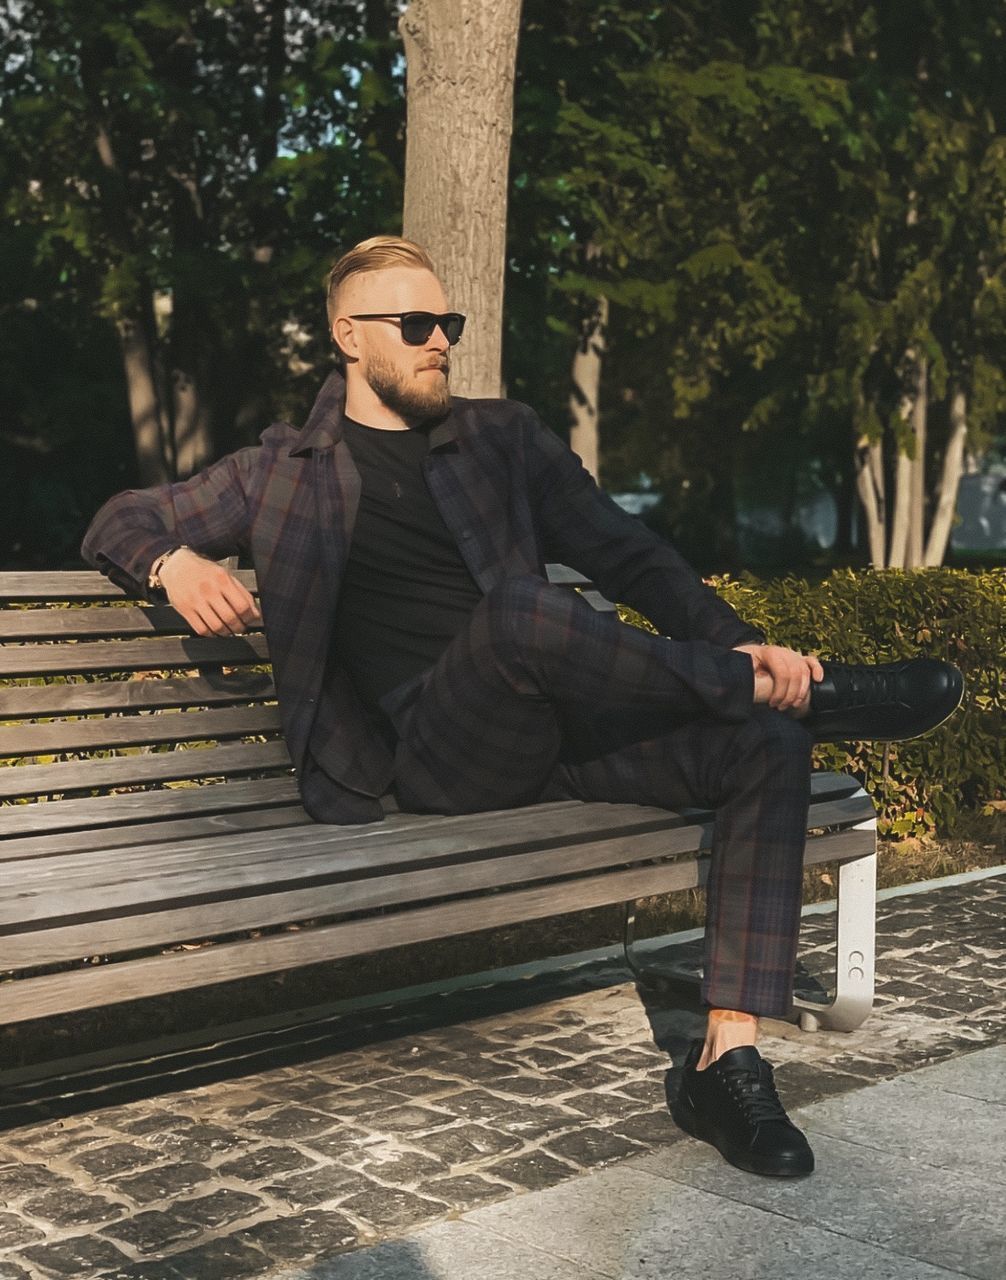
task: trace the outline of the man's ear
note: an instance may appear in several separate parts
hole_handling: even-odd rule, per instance
[[[332,327],[332,340],[344,359],[351,360],[358,360],[360,354],[354,324],[346,317],[338,317]]]

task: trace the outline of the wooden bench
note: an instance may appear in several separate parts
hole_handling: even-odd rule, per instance
[[[10,1023],[611,904],[635,900],[705,883],[711,814],[621,804],[566,802],[449,818],[391,812],[383,823],[344,827],[314,824],[301,807],[278,720],[264,634],[223,639],[194,637],[173,609],[131,602],[94,572],[14,573],[0,575],[0,1022]],[[839,861],[837,995],[831,1005],[798,1000],[797,1014],[804,1028],[853,1029],[872,1008],[875,899],[875,824],[873,804],[854,780],[840,775],[815,774],[806,863]],[[554,565],[551,580],[585,585],[580,576]],[[219,938],[214,946],[182,949],[178,943]],[[254,574],[241,572],[242,581],[254,591]],[[595,607],[613,608],[587,589]]]

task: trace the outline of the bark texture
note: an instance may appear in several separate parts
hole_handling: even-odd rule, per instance
[[[587,322],[573,357],[570,402],[571,425],[570,446],[596,481],[600,481],[599,414],[599,395],[608,316],[608,299],[602,295],[598,300],[595,313]]]
[[[961,386],[954,386],[951,393],[950,410],[950,434],[945,451],[935,511],[925,550],[924,563],[928,566],[938,566],[943,563],[955,513],[960,480],[964,470],[965,450],[968,429],[966,396]]]
[[[453,308],[468,314],[464,339],[453,355],[452,388],[457,395],[498,396],[501,391],[501,350],[508,173],[512,129],[514,72],[521,4],[519,0],[411,0],[399,22],[407,61],[407,123],[403,233],[429,250]]]

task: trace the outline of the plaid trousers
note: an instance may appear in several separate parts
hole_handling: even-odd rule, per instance
[[[384,705],[397,730],[394,791],[403,810],[448,813],[474,812],[563,798],[716,809],[707,898],[703,999],[707,1005],[784,1018],[791,1012],[810,783],[810,736],[795,719],[754,702],[751,658],[701,641],[677,641],[643,632],[593,609],[575,593],[528,576],[508,579],[481,599],[468,624],[426,673],[385,697]]]

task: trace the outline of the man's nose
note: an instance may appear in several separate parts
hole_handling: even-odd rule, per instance
[[[449,348],[450,344],[444,331],[438,323],[434,328],[426,345],[441,352],[446,352]]]

